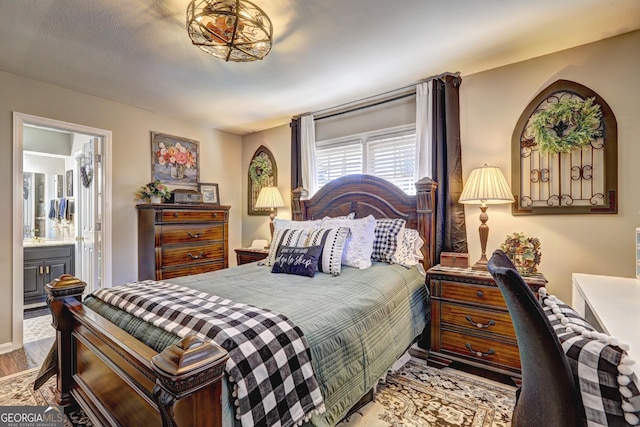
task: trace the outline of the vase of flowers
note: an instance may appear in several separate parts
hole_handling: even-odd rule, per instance
[[[148,200],[152,203],[161,203],[162,199],[166,199],[170,196],[170,192],[167,186],[163,184],[158,180],[155,181],[140,187],[138,193],[138,197],[144,200]]]
[[[169,165],[171,177],[175,179],[184,179],[186,170],[196,167],[196,156],[186,147],[179,143],[172,145],[166,144],[161,142],[159,145],[159,150],[156,151],[157,163],[162,166]]]
[[[511,260],[518,271],[523,275],[532,275],[537,273],[537,267],[541,260],[540,242],[538,238],[528,237],[523,233],[514,232],[506,237],[505,242],[501,244],[501,248]]]

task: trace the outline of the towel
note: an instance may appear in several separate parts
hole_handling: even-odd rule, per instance
[[[64,220],[67,219],[67,199],[62,197],[59,201],[58,208],[58,219]]]
[[[56,220],[58,216],[58,201],[54,199],[50,201],[50,207],[48,217],[49,219]]]

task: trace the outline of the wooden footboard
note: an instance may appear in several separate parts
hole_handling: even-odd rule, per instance
[[[192,335],[158,353],[82,304],[81,299],[86,284],[73,276],[65,275],[47,285],[48,303],[53,316],[53,324],[56,330],[57,350],[57,371],[56,404],[62,406],[67,413],[79,405],[96,425],[133,426],[221,426],[222,416],[220,396],[225,363],[228,357],[227,351],[212,343],[206,343]]]

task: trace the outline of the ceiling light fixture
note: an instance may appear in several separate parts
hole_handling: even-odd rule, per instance
[[[263,10],[248,0],[192,0],[187,7],[187,29],[193,44],[210,54],[225,61],[246,62],[262,59],[268,54],[272,46],[272,25],[270,20]]]

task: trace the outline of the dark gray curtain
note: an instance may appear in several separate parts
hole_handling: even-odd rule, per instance
[[[291,191],[299,187],[302,187],[301,154],[301,137],[300,118],[293,118],[290,125],[291,129]]]
[[[463,207],[458,201],[463,188],[462,176],[460,133],[459,89],[462,79],[458,76],[446,76],[441,79],[434,80],[433,103],[433,164],[434,178],[438,185],[437,190],[435,263],[439,263],[441,252],[468,252],[464,211]]]

